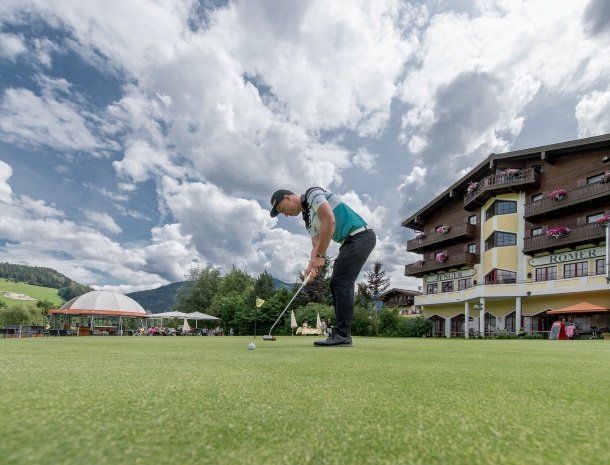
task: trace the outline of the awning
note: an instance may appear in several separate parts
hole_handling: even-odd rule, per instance
[[[610,311],[610,309],[606,307],[593,304],[586,302],[582,302],[577,304],[563,308],[559,309],[550,310],[545,313],[550,314],[563,314],[586,313],[597,313],[606,312]]]

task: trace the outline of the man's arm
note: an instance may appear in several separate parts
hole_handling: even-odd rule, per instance
[[[335,218],[329,203],[323,203],[317,210],[317,214],[320,220],[320,234],[316,236],[312,237],[312,248],[310,256],[310,261],[305,273],[305,275],[312,273],[312,277],[314,277],[319,273],[325,262],[325,255],[335,230]]]

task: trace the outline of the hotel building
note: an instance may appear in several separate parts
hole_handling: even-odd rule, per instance
[[[563,319],[577,323],[583,336],[593,328],[609,327],[610,288],[607,277],[608,233],[610,214],[610,134],[600,136],[501,154],[491,154],[454,184],[405,220],[401,225],[414,231],[416,236],[407,242],[407,251],[421,254],[421,259],[405,266],[405,276],[423,278],[423,294],[415,297],[415,304],[421,307],[424,316],[433,320],[435,335],[450,337],[469,337],[470,332],[486,335],[502,332],[514,333],[524,328],[527,333],[546,335],[554,320]],[[567,308],[579,304],[577,308]]]

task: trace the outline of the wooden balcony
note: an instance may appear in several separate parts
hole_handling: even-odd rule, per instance
[[[472,266],[478,262],[478,255],[467,252],[450,254],[445,262],[439,263],[434,259],[424,260],[411,264],[405,266],[405,275],[408,276],[418,277],[420,278],[432,272],[437,272],[443,270],[447,270],[451,268],[458,268],[466,266]]]
[[[551,252],[554,250],[562,248],[572,248],[576,246],[589,243],[598,244],[605,240],[605,225],[601,225],[594,223],[578,226],[568,226],[570,232],[567,236],[560,238],[549,237],[542,235],[524,238],[524,246],[523,253],[531,255],[537,253],[546,251]]]
[[[472,192],[466,193],[464,200],[464,209],[468,211],[472,211],[481,206],[487,200],[491,197],[500,194],[510,192],[517,192],[528,186],[539,185],[539,173],[533,168],[521,169],[517,174],[511,175],[503,175],[501,174],[489,176],[479,181],[477,189]]]
[[[593,183],[568,191],[566,197],[560,200],[545,198],[535,202],[526,203],[525,206],[524,218],[530,221],[543,218],[546,214],[557,214],[559,210],[566,209],[573,206],[595,201],[600,200],[607,200],[610,195],[610,183]]]
[[[412,239],[407,242],[407,251],[411,252],[420,253],[431,246],[436,246],[456,240],[464,238],[470,238],[475,237],[476,226],[468,223],[462,223],[458,224],[449,225],[449,230],[446,234],[437,233],[435,232],[421,239]]]

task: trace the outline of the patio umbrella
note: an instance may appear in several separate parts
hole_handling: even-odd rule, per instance
[[[186,318],[185,317],[182,327],[182,331],[186,333],[186,332],[190,332],[191,329],[189,324]]]
[[[294,328],[297,328],[298,326],[294,313],[293,309],[291,312],[291,318],[290,322],[291,328],[293,331],[294,333]]]
[[[316,328],[319,329],[321,328],[321,321],[319,313],[317,315]]]

